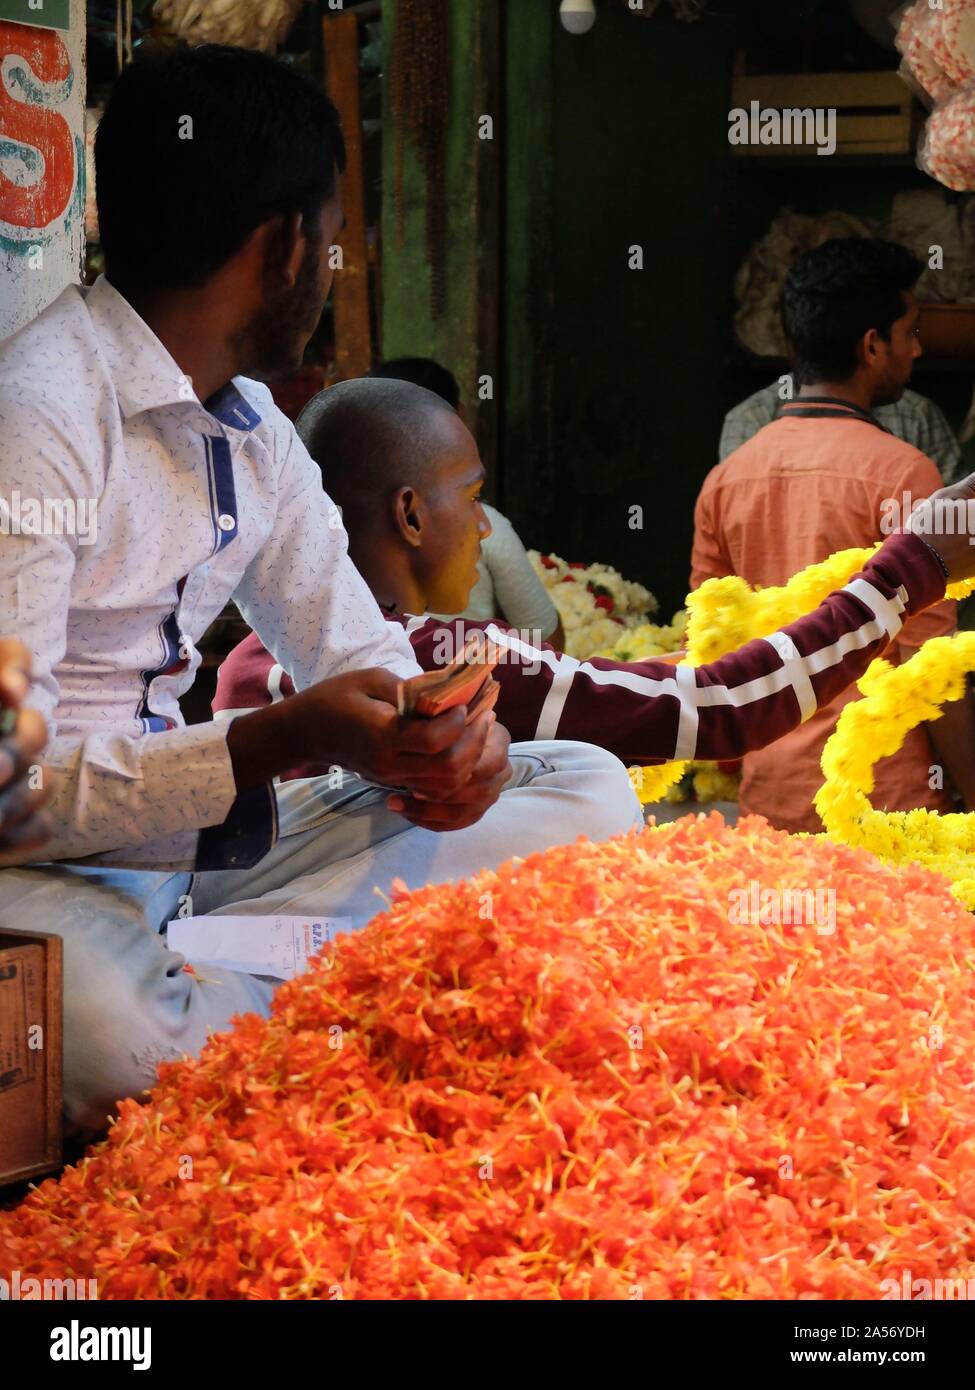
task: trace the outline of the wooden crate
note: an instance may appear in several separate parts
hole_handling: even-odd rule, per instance
[[[750,110],[754,100],[762,110],[811,109],[836,109],[836,155],[906,155],[913,154],[921,112],[909,89],[896,72],[801,74],[765,76],[745,74],[739,58],[732,88],[732,108]],[[815,147],[807,145],[748,145],[732,145],[733,156],[753,158],[792,158],[816,155]]]
[[[0,933],[0,1186],[47,1173],[61,1165],[62,1149],[62,940],[54,935],[5,930]]]

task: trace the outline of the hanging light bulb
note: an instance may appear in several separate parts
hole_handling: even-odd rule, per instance
[[[595,22],[596,16],[594,0],[561,0],[560,9],[560,20],[564,28],[569,32],[575,34],[581,34],[589,31]]]

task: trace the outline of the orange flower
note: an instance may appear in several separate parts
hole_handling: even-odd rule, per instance
[[[776,833],[754,818],[731,830],[718,816],[534,856],[461,884],[396,893],[390,911],[336,946],[331,969],[317,967],[279,989],[270,1019],[245,1018],[192,1061],[164,1065],[148,1105],[126,1102],[105,1143],[0,1219],[0,1271],[96,1278],[101,1298],[881,1298],[884,1278],[966,1277],[975,1255],[975,1097],[970,1056],[975,1030],[972,921],[939,877],[915,867],[894,869],[848,847]],[[733,893],[754,884],[773,891],[817,889],[835,894],[835,930],[771,923],[728,911]],[[488,890],[494,917],[479,917]]]

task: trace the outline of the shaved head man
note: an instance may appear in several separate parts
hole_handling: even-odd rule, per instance
[[[296,429],[309,452],[322,469],[326,491],[343,512],[351,558],[386,612],[458,612],[464,608],[476,579],[481,542],[492,530],[480,499],[486,475],[474,439],[456,412],[435,393],[404,380],[365,378],[336,385],[314,397],[299,417]]]

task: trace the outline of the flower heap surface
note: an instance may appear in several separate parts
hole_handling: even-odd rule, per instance
[[[626,580],[611,566],[566,561],[556,555],[542,555],[532,550],[528,554],[534,568],[556,606],[565,632],[567,654],[580,659],[587,659],[615,643],[623,630],[640,626],[657,610],[658,604],[652,593],[641,585]]]
[[[0,1271],[97,1278],[100,1298],[882,1298],[884,1278],[967,1277],[975,1257],[974,923],[937,877],[919,868],[891,869],[860,850],[773,831],[756,818],[730,829],[715,815],[597,845],[580,842],[460,883],[402,895],[362,933],[341,939],[330,959],[278,990],[270,1020],[249,1016],[209,1043],[199,1060],[165,1065],[148,1105],[127,1102],[106,1143],[0,1220]],[[791,925],[765,901],[791,890],[835,895],[830,925]],[[761,885],[761,912],[729,907]]]

